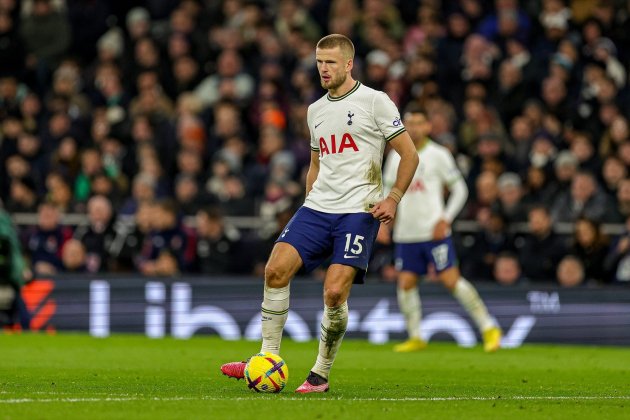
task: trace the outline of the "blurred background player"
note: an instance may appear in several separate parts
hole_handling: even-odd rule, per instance
[[[411,180],[418,161],[413,144],[402,123],[397,108],[386,94],[367,87],[351,77],[355,46],[344,35],[332,34],[321,39],[316,46],[316,61],[322,87],[328,91],[326,95],[309,106],[307,116],[311,142],[311,159],[306,181],[306,200],[279,237],[272,251],[265,269],[264,299],[262,305],[262,352],[278,354],[284,326],[288,317],[290,281],[303,265],[309,272],[319,266],[327,257],[332,256],[324,281],[324,313],[322,318],[318,357],[306,380],[296,391],[300,393],[325,392],[329,389],[328,379],[329,373],[346,330],[348,319],[347,301],[353,282],[362,282],[366,271],[378,230],[378,222],[391,223],[398,205]],[[383,199],[382,176],[381,170],[383,153],[387,142],[401,155],[400,167],[387,197]],[[242,378],[245,367],[244,361],[224,364],[220,369],[228,376]]]
[[[456,264],[455,250],[451,237],[450,225],[466,202],[469,190],[448,149],[432,141],[428,136],[431,131],[431,124],[424,113],[414,109],[406,113],[403,121],[417,149],[420,162],[405,198],[401,201],[394,225],[395,258],[398,275],[397,297],[400,309],[405,318],[409,339],[393,348],[399,353],[420,350],[427,346],[420,333],[421,303],[417,286],[419,277],[427,274],[429,265],[433,265],[440,281],[453,295],[473,319],[482,334],[485,351],[492,352],[499,348],[502,334],[500,328],[490,316],[485,305],[472,284],[462,276]],[[401,156],[391,151],[387,158],[383,176],[386,190],[394,184]],[[444,203],[444,187],[449,188],[450,194],[445,207]],[[381,229],[389,229],[383,224]]]
[[[29,321],[27,313],[21,300],[20,293],[25,281],[30,279],[31,273],[24,260],[20,244],[15,227],[8,212],[4,210],[2,202],[0,200],[0,328],[14,324],[19,313],[21,324],[23,329],[28,329]]]

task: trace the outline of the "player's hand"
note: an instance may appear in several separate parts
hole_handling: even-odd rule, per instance
[[[450,225],[446,220],[442,219],[440,219],[436,224],[434,227],[433,234],[433,240],[438,240],[436,241],[442,240],[446,238],[449,230],[450,229]]]
[[[397,203],[392,198],[388,197],[383,200],[375,204],[370,211],[374,218],[387,225],[392,222],[395,216],[397,207]]]

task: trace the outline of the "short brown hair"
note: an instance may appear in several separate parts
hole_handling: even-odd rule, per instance
[[[354,46],[351,40],[347,37],[343,35],[339,34],[330,34],[320,39],[315,48],[322,49],[330,49],[334,48],[339,47],[344,54],[350,59],[354,58],[355,51]]]

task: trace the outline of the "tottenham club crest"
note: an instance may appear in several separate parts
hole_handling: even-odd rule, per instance
[[[353,123],[352,118],[354,115],[355,114],[351,112],[353,111],[349,111],[348,114],[347,113],[349,119],[347,123],[348,125],[352,125]]]

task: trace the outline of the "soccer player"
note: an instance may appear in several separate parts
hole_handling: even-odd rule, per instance
[[[456,263],[456,256],[451,237],[450,225],[465,204],[468,194],[467,186],[449,150],[431,140],[428,136],[431,130],[431,124],[423,112],[412,110],[404,114],[404,124],[415,145],[420,162],[407,193],[400,203],[394,224],[393,237],[395,245],[395,262],[398,273],[397,295],[399,307],[405,318],[409,339],[393,348],[398,352],[410,352],[424,349],[428,344],[420,338],[421,304],[417,285],[419,277],[427,274],[429,264],[433,264],[440,280],[470,315],[482,333],[485,351],[492,352],[499,348],[502,333],[499,327],[489,315],[485,305],[473,285],[462,277]],[[396,176],[401,160],[397,153],[389,152],[383,172],[385,187],[395,184]],[[450,192],[448,200],[444,205],[445,186]]]
[[[329,92],[308,107],[307,120],[311,136],[311,161],[306,181],[306,200],[277,239],[266,266],[264,292],[262,307],[262,352],[279,353],[282,334],[289,310],[289,282],[303,265],[307,271],[314,269],[330,256],[331,262],[324,279],[324,311],[317,359],[306,380],[296,391],[300,393],[325,392],[329,390],[328,377],[348,323],[348,298],[352,284],[363,281],[380,223],[391,223],[395,215],[397,206],[408,186],[419,161],[414,146],[401,121],[399,111],[385,93],[367,87],[352,78],[354,46],[346,36],[334,34],[321,38],[316,47],[316,61],[322,87]],[[388,196],[383,198],[381,164],[386,143],[390,144],[401,157],[398,171]],[[221,366],[222,372],[230,377],[243,378],[245,362],[234,362]]]

